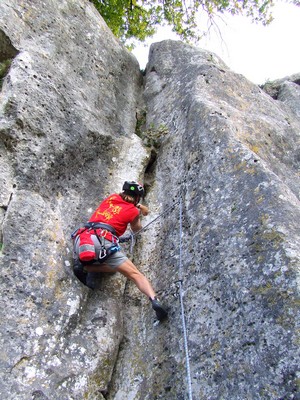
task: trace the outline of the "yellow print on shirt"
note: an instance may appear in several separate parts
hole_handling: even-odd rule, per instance
[[[122,208],[121,206],[117,206],[112,203],[112,199],[108,199],[109,208],[102,212],[98,211],[97,213],[97,217],[99,215],[103,216],[106,221],[108,221],[113,218],[113,217],[121,212]]]

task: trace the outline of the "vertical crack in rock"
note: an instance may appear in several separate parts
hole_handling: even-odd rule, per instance
[[[13,178],[12,175],[13,175],[9,160],[5,151],[4,146],[8,147],[6,142],[5,144],[5,134],[2,127],[0,127],[0,138],[1,142],[0,149],[0,185],[1,189],[0,200],[0,230],[0,252],[2,251],[3,245],[3,223],[5,216],[6,211],[8,207],[12,197]],[[18,50],[13,46],[9,37],[5,33],[1,28],[0,30],[0,93],[2,88],[4,80],[8,73],[13,59],[18,54]]]
[[[165,399],[165,395],[174,395],[169,383],[174,370],[172,355],[169,350],[169,343],[168,322],[160,323],[156,320],[155,314],[148,299],[143,296],[132,283],[128,282],[126,286],[125,296],[124,325],[124,337],[120,346],[117,360],[107,396],[107,400],[122,399],[135,399],[139,398],[148,399],[154,399],[157,395]],[[173,281],[168,282],[164,279],[165,269],[163,252],[164,242],[160,230],[166,223],[167,215],[151,224],[147,228],[137,239],[134,254],[134,262],[137,266],[151,281],[157,293],[170,307],[171,303],[170,287]],[[143,218],[142,222],[144,226],[156,218],[163,210],[159,200],[161,196],[157,191],[158,186],[157,177],[157,159],[164,141],[168,135],[167,129],[163,124],[156,127],[149,123],[149,128],[145,128],[140,135],[144,143],[151,153],[144,175],[144,181],[146,189],[145,203],[149,206],[150,212],[149,216]],[[171,317],[178,311],[170,310]]]
[[[9,205],[12,199],[13,194],[11,193],[9,198],[7,202],[5,204],[1,204],[0,207],[0,255],[4,248],[3,237],[3,228],[5,217],[5,215],[9,207]]]
[[[0,92],[3,84],[3,81],[8,72],[13,59],[18,53],[18,51],[12,44],[9,38],[5,33],[4,31],[0,29]]]

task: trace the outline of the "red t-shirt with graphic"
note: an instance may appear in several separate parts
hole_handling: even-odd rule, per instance
[[[108,224],[113,227],[116,231],[117,235],[120,236],[126,231],[127,225],[133,221],[139,214],[139,210],[134,204],[126,202],[122,198],[119,194],[112,194],[102,202],[91,217],[89,222],[100,222]]]

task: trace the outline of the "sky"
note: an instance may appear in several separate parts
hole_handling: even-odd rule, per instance
[[[250,18],[226,15],[223,20],[218,22],[222,37],[215,31],[211,31],[208,37],[200,41],[197,47],[211,51],[218,55],[227,65],[233,71],[241,74],[254,83],[259,84],[278,79],[300,72],[300,53],[299,49],[300,27],[300,7],[295,5],[282,2],[276,2],[272,12],[274,19],[271,24],[265,27],[264,26],[252,23]],[[150,39],[144,44],[138,45],[133,51],[140,64],[141,69],[145,68],[147,62],[150,44],[156,42],[167,39],[179,40],[169,28],[165,28],[160,28],[155,36]]]

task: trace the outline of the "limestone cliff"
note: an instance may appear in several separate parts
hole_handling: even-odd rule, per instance
[[[192,394],[194,399],[299,399],[299,247],[299,174],[300,90],[297,76],[286,78],[262,89],[231,71],[215,54],[173,41],[162,42],[151,46],[146,73],[142,76],[137,62],[112,35],[97,12],[87,0],[37,1],[3,0],[0,4],[0,34],[1,90],[0,94],[1,264],[1,399],[175,400],[189,398],[180,304],[178,296],[178,279],[182,286],[187,329]],[[158,324],[146,298],[120,275],[101,277],[96,290],[92,293],[72,276],[71,230],[86,220],[105,194],[119,190],[125,178],[145,181],[147,203],[152,212],[142,223],[146,224],[167,210],[138,237],[133,260],[152,281],[161,298],[169,307],[170,317],[168,323]]]
[[[4,78],[1,93],[1,227],[3,247],[1,257],[2,311],[1,348],[2,398],[26,399],[39,398],[63,399],[70,398],[101,398],[111,377],[120,342],[123,336],[122,299],[125,281],[120,275],[103,281],[104,290],[91,293],[72,276],[70,265],[72,261],[70,235],[74,228],[85,221],[104,195],[118,189],[127,176],[137,179],[141,177],[149,156],[135,133],[136,113],[142,79],[137,62],[112,35],[97,12],[88,1],[7,1],[0,3],[1,27],[1,61],[12,60]]]

